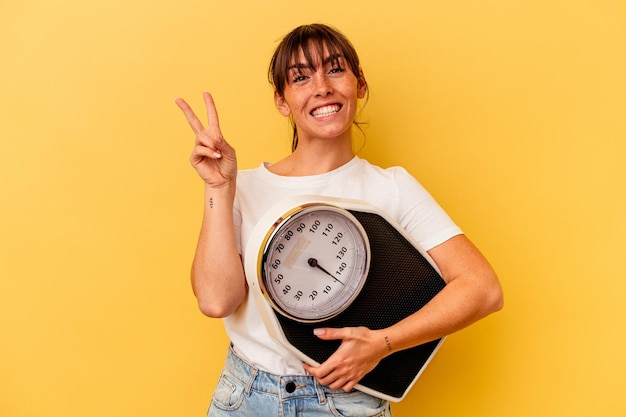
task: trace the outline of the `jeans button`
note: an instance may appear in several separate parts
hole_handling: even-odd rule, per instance
[[[296,384],[293,382],[291,381],[286,383],[285,388],[288,393],[293,393],[296,389]]]

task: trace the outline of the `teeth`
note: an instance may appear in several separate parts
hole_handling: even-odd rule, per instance
[[[318,108],[311,112],[311,115],[315,117],[323,117],[331,115],[339,111],[341,107],[340,105],[336,104],[332,105],[330,105]]]

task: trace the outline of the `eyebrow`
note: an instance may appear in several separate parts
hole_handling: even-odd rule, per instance
[[[322,60],[322,66],[324,66],[328,64],[329,63],[337,61],[345,57],[341,54],[337,53],[328,56]],[[298,63],[293,64],[288,67],[288,70],[297,69],[309,69],[313,67],[307,63],[298,62]]]

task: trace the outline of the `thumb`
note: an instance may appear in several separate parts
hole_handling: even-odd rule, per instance
[[[215,147],[223,154],[225,154],[229,156],[234,156],[235,154],[235,149],[221,136],[219,136],[214,139]]]
[[[323,340],[335,340],[343,338],[342,329],[326,328],[317,328],[313,330],[314,335]]]

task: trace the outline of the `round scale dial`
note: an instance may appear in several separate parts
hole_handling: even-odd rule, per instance
[[[276,311],[288,317],[301,322],[316,322],[328,319],[337,315],[346,309],[358,295],[364,285],[369,268],[370,254],[369,242],[362,226],[347,210],[334,206],[322,204],[314,204],[299,207],[283,216],[270,231],[266,243],[262,249],[263,254],[260,267],[261,285],[264,293]]]

